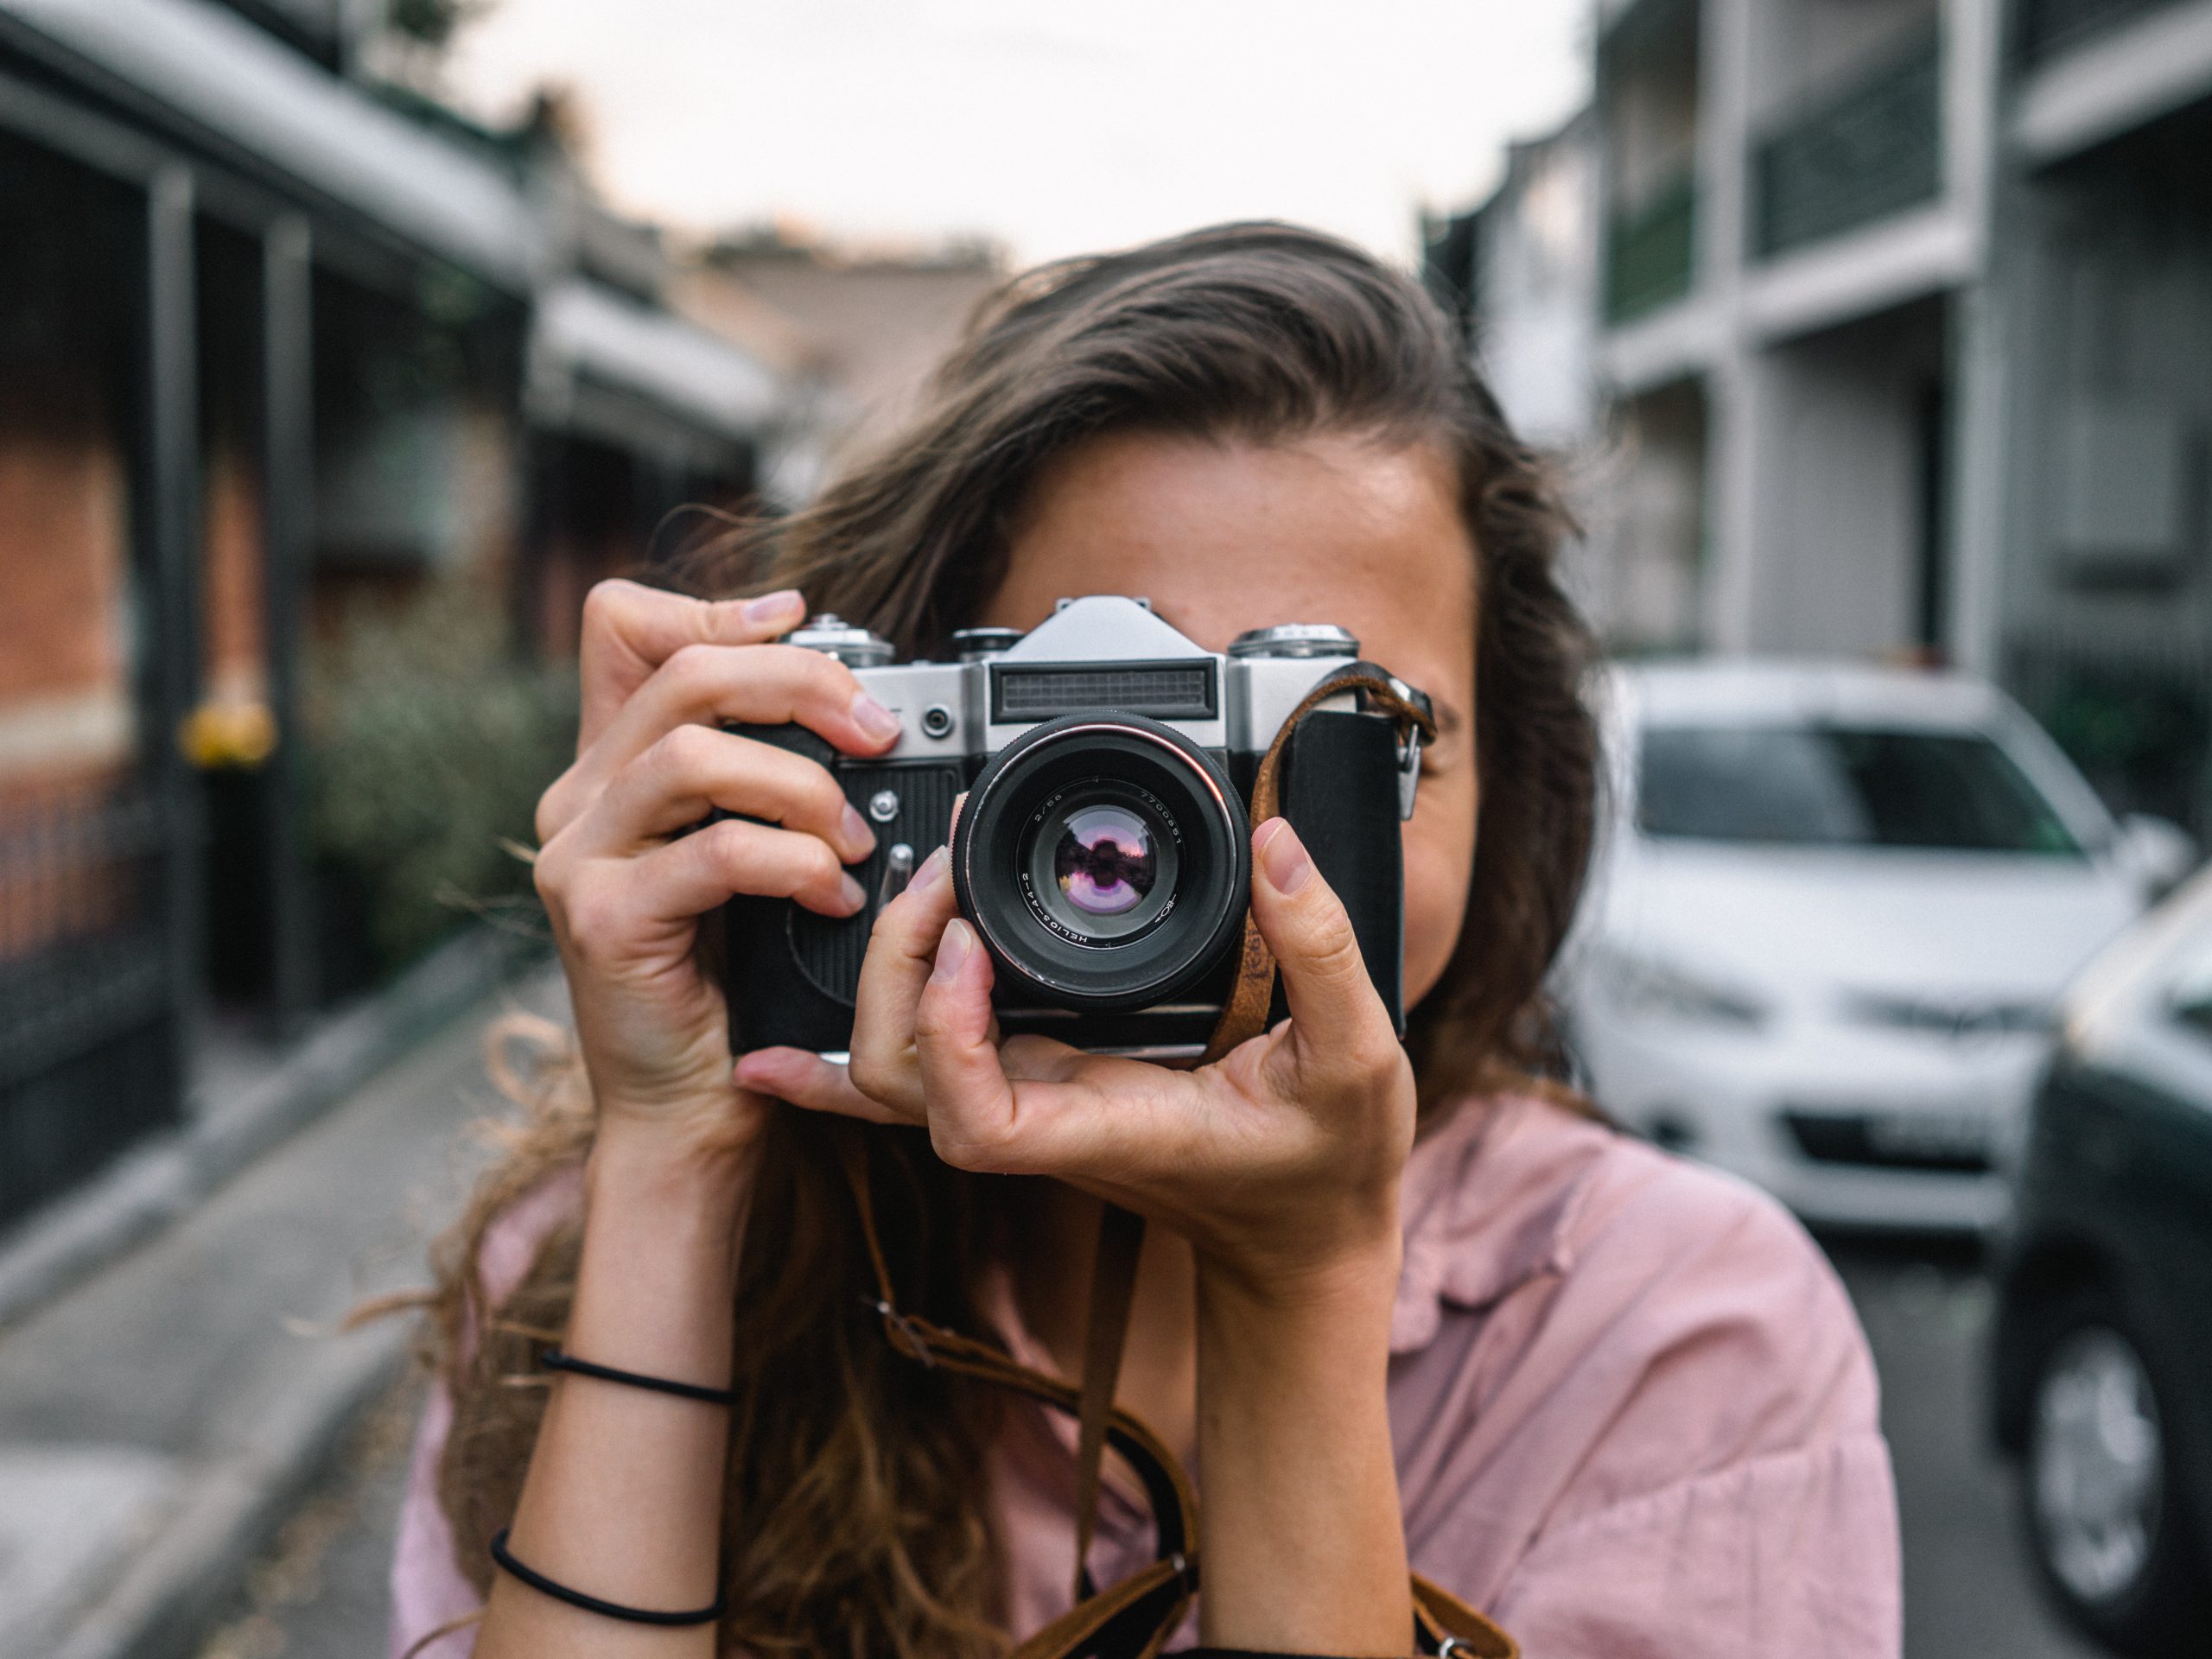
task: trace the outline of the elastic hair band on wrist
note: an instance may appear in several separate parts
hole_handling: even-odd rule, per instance
[[[605,1600],[570,1588],[544,1576],[516,1559],[506,1547],[510,1529],[503,1528],[491,1539],[489,1549],[493,1560],[500,1568],[528,1587],[576,1608],[614,1620],[640,1624],[669,1627],[694,1626],[717,1622],[725,1610],[725,1597],[719,1590],[712,1605],[699,1610],[674,1611],[633,1608]]]
[[[546,1370],[575,1374],[607,1382],[724,1407],[734,1405],[736,1395],[734,1389],[715,1388],[645,1375],[601,1365],[568,1354],[557,1348],[545,1350],[540,1356],[540,1365]]]

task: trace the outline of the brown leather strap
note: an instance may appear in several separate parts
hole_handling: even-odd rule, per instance
[[[1014,1648],[1008,1659],[1068,1659],[1068,1656],[1110,1653],[1150,1659],[1185,1617],[1196,1579],[1186,1557],[1179,1555],[1154,1562],[1099,1593],[1086,1598]]]
[[[1114,1401],[1145,1228],[1144,1218],[1109,1202],[1103,1206],[1096,1240],[1089,1300],[1084,1361],[1077,1415],[1076,1539],[1073,1599],[1081,1602],[1091,1589],[1086,1565],[1096,1523],[1108,1419]]]
[[[1077,1387],[1018,1363],[1001,1348],[941,1327],[899,1309],[874,1218],[865,1140],[857,1130],[840,1137],[840,1154],[855,1198],[859,1223],[879,1292],[874,1305],[891,1346],[909,1359],[1012,1389],[1074,1416],[1080,1414],[1082,1395]],[[1103,1440],[1128,1462],[1144,1484],[1160,1535],[1162,1554],[1187,1557],[1195,1550],[1195,1502],[1178,1459],[1142,1420],[1116,1406],[1105,1413]]]
[[[1452,1654],[1474,1656],[1480,1659],[1519,1659],[1519,1647],[1505,1631],[1475,1609],[1417,1573],[1412,1578],[1417,1632],[1423,1652],[1442,1653],[1448,1640]]]
[[[1358,662],[1318,682],[1281,726],[1257,769],[1249,807],[1249,820],[1255,825],[1278,814],[1281,760],[1290,737],[1305,716],[1325,701],[1352,692],[1363,693],[1368,709],[1395,716],[1402,731],[1417,728],[1426,739],[1433,739],[1437,728],[1431,711],[1408,698],[1400,683],[1374,664]],[[1274,994],[1275,963],[1249,908],[1243,925],[1237,976],[1202,1058],[1204,1063],[1214,1062],[1263,1030]]]

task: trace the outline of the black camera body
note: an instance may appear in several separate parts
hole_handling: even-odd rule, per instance
[[[874,918],[928,855],[950,842],[957,901],[993,955],[1001,1031],[1045,1034],[1087,1050],[1173,1062],[1202,1053],[1235,980],[1250,880],[1249,800],[1263,756],[1322,681],[1357,664],[1357,641],[1333,626],[1291,625],[1242,635],[1225,654],[1207,652],[1153,614],[1145,601],[1100,596],[1068,601],[1032,632],[974,628],[953,637],[960,661],[893,664],[888,642],[824,615],[787,639],[838,656],[903,724],[901,739],[880,759],[852,759],[798,725],[732,727],[743,735],[810,756],[829,768],[878,836],[876,852],[852,870],[869,900],[853,918],[827,918],[787,900],[739,897],[726,906],[727,980],[735,1047],[790,1045],[838,1057],[849,1047],[855,990]],[[1353,688],[1324,699],[1294,721],[1279,762],[1279,805],[1347,908],[1373,982],[1402,1033],[1402,820],[1412,813],[1421,741]]]

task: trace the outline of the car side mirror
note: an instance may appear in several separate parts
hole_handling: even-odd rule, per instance
[[[2113,849],[2121,864],[2142,881],[2148,899],[2153,902],[2177,886],[2196,866],[2201,854],[2196,840],[2178,825],[2159,816],[2133,812],[2120,818]]]

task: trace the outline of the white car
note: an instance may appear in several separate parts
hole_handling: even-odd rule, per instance
[[[1809,1221],[1852,1226],[1979,1230],[2004,1216],[2005,1166],[2050,1046],[2053,1001],[2077,969],[2195,858],[2186,836],[2156,819],[2117,824],[2051,741],[2003,693],[1964,675],[1853,665],[1743,659],[1613,668],[1599,694],[1610,782],[1588,899],[1557,979],[1571,1048],[1597,1101],[1623,1125],[1766,1187]]]

